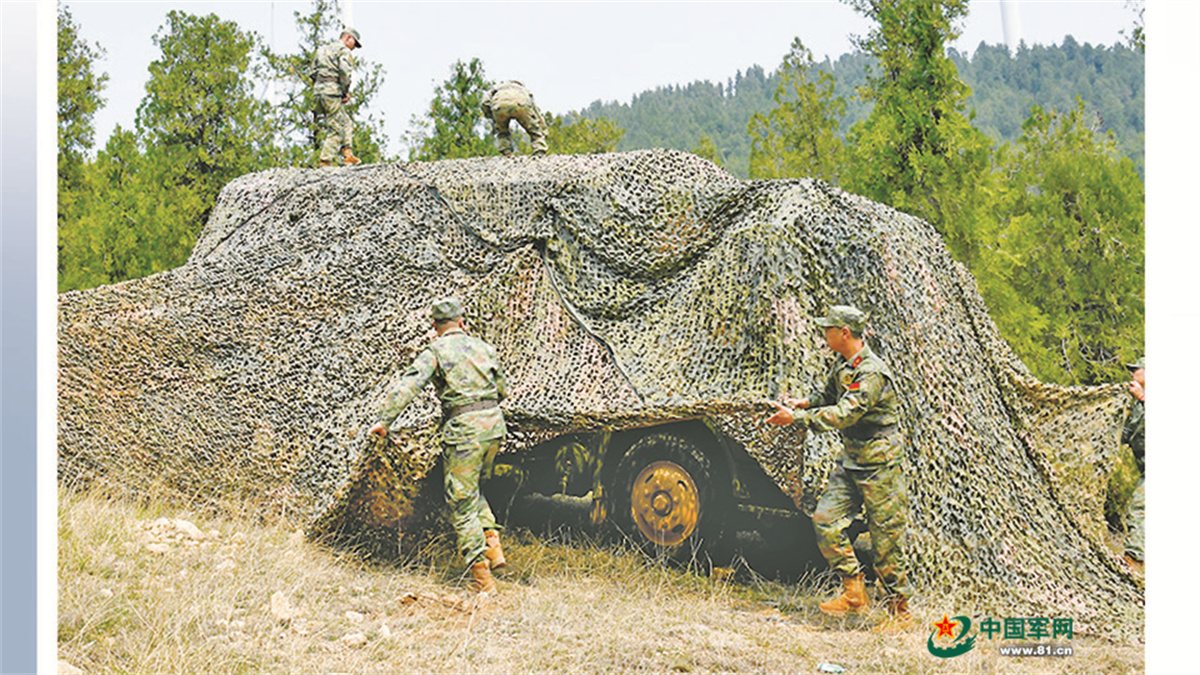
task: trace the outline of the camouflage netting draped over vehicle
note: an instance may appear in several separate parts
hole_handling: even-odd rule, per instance
[[[418,486],[435,459],[438,404],[430,393],[401,415],[396,443],[369,441],[366,434],[392,383],[433,335],[427,311],[433,298],[454,293],[465,299],[472,330],[495,345],[508,371],[511,392],[503,407],[513,429],[504,451],[517,452],[562,431],[621,428],[632,424],[705,415],[745,446],[783,490],[810,513],[838,443],[834,433],[809,436],[764,425],[763,399],[806,394],[822,380],[831,358],[811,318],[835,303],[852,303],[872,314],[868,340],[893,368],[902,397],[912,500],[910,552],[923,603],[998,617],[1070,617],[1078,631],[1124,639],[1142,635],[1144,589],[1105,547],[1103,499],[1128,401],[1123,385],[1069,389],[1036,381],[998,335],[968,271],[952,260],[931,225],[815,180],[739,181],[707,161],[684,153],[656,150],[616,154],[384,164],[337,170],[280,169],[240,177],[226,187],[187,265],[150,277],[59,297],[59,473],[64,484],[99,482],[137,492],[158,484],[197,504],[232,498],[272,505],[285,500],[307,513],[315,536],[353,528],[402,528],[419,516]]]

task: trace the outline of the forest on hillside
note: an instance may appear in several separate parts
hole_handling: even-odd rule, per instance
[[[972,54],[948,48],[947,53],[961,80],[971,89],[965,107],[975,114],[972,124],[997,143],[1016,140],[1033,106],[1064,111],[1075,108],[1077,97],[1098,117],[1097,129],[1113,132],[1120,154],[1132,160],[1140,176],[1144,176],[1145,98],[1145,60],[1143,52],[1124,43],[1111,46],[1081,44],[1068,35],[1060,45],[1021,45],[1014,54],[1005,46],[980,43]],[[709,136],[726,168],[740,178],[749,178],[750,137],[746,126],[754,113],[767,113],[774,105],[773,96],[782,80],[779,68],[769,71],[757,63],[730,76],[725,82],[698,81],[682,85],[668,85],[634,95],[629,103],[596,101],[579,112],[585,119],[609,119],[627,131],[617,145],[618,150],[666,147],[692,152],[699,147],[702,137]],[[816,63],[813,70],[833,76],[834,94],[846,100],[845,113],[838,122],[841,135],[868,116],[873,106],[856,96],[875,60],[871,55],[857,51]]]

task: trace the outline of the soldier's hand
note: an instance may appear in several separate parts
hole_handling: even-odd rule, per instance
[[[382,437],[386,437],[388,432],[386,427],[380,422],[375,424],[369,431],[368,433],[378,435]]]
[[[791,424],[795,418],[792,410],[775,401],[770,401],[777,411],[772,416],[767,419],[767,423],[778,426],[785,426]]]
[[[783,402],[785,406],[792,408],[807,409],[810,405],[808,398],[801,399],[785,398]]]
[[[1145,391],[1142,385],[1135,380],[1129,382],[1129,392],[1140,401],[1144,401],[1145,397]]]

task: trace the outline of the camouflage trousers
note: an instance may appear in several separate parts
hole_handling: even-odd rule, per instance
[[[529,135],[534,153],[544,154],[548,150],[547,139],[547,126],[541,114],[536,105],[509,104],[501,101],[492,108],[493,128],[496,138],[497,149],[503,154],[509,154],[513,152],[514,148],[510,132],[510,121],[515,120],[524,128]]]
[[[484,535],[485,530],[500,529],[488,504],[480,489],[481,481],[490,479],[494,458],[499,448],[501,438],[483,441],[472,441],[443,447],[443,456],[445,498],[450,511],[450,516],[457,538],[457,546],[466,566],[483,559],[487,547]]]
[[[1145,561],[1145,481],[1143,476],[1139,481],[1131,497],[1125,521],[1126,529],[1125,553],[1136,560]]]
[[[353,123],[343,106],[342,97],[317,94],[314,101],[316,114],[321,117],[322,125],[326,137],[321,147],[319,158],[321,162],[331,162],[335,156],[344,148],[352,148]]]
[[[846,531],[860,507],[864,509],[875,559],[874,570],[886,593],[912,597],[912,589],[908,579],[908,569],[903,549],[905,542],[907,519],[907,503],[906,480],[898,462],[869,469],[848,469],[839,464],[835,466],[813,514],[813,523],[819,548],[831,567],[845,577],[860,574],[861,569]]]

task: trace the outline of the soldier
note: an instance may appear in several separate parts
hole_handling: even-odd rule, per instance
[[[345,28],[338,40],[318,48],[314,58],[314,74],[313,93],[315,115],[323,120],[326,137],[321,147],[319,158],[319,167],[330,167],[336,152],[340,151],[345,165],[359,164],[361,160],[353,155],[352,146],[353,123],[343,106],[350,101],[349,92],[354,64],[352,50],[362,46],[358,31],[352,28]]]
[[[493,346],[465,332],[462,303],[454,297],[433,303],[431,314],[438,338],[418,355],[388,399],[370,433],[385,436],[394,420],[429,382],[433,382],[443,409],[442,437],[445,497],[451,511],[459,551],[472,574],[475,589],[481,593],[496,591],[496,586],[490,570],[503,567],[506,563],[499,541],[497,522],[479,487],[481,479],[490,478],[494,457],[506,432],[505,421],[498,403],[506,396],[506,381]]]
[[[1140,358],[1133,363],[1125,364],[1131,375],[1129,390],[1135,400],[1122,434],[1122,442],[1130,446],[1137,463],[1140,475],[1137,485],[1131,497],[1126,518],[1126,526],[1125,559],[1130,566],[1141,571],[1145,556],[1145,463],[1144,459],[1145,403],[1145,369],[1144,358]]]
[[[484,116],[493,122],[493,130],[496,136],[496,145],[502,155],[511,156],[514,149],[510,134],[510,120],[516,120],[530,135],[534,156],[546,155],[547,149],[547,126],[534,101],[532,93],[519,81],[512,80],[492,87],[484,98],[482,105]]]
[[[887,631],[911,625],[907,599],[912,596],[903,549],[907,517],[907,492],[901,465],[904,439],[897,426],[899,404],[892,374],[887,364],[870,349],[861,336],[868,316],[853,306],[831,306],[827,316],[816,319],[830,348],[842,357],[830,374],[822,390],[802,399],[785,399],[783,404],[772,402],[778,410],[766,421],[777,426],[798,423],[817,431],[840,430],[844,451],[838,456],[812,518],[820,549],[833,569],[841,574],[843,590],[839,597],[819,605],[821,611],[833,617],[866,610],[869,604],[859,563],[845,531],[860,507],[864,508],[875,557],[874,569],[885,594],[884,601],[890,618],[876,629]]]

